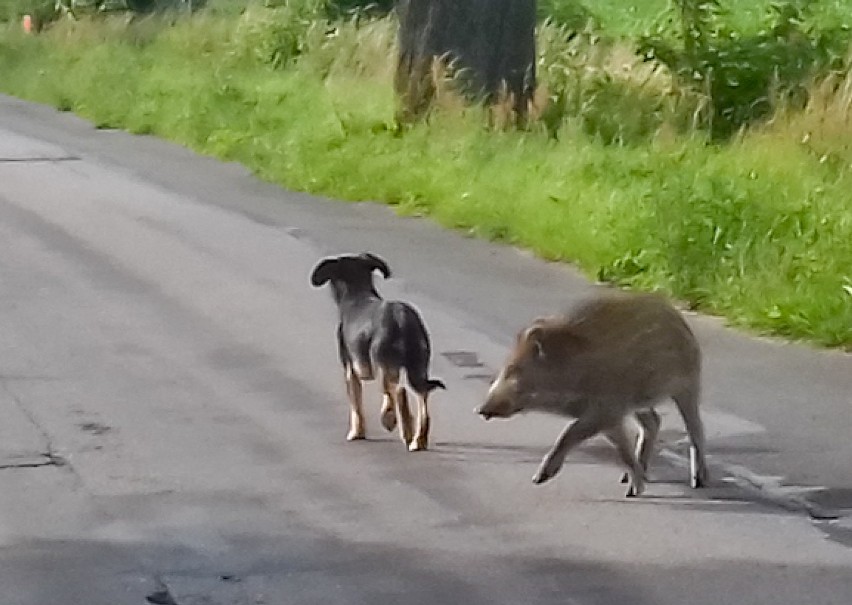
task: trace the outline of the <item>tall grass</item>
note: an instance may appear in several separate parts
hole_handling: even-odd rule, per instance
[[[76,111],[99,124],[164,136],[205,153],[245,163],[264,178],[293,188],[354,200],[383,200],[403,213],[429,215],[442,224],[486,238],[526,247],[545,258],[576,262],[589,276],[636,288],[659,290],[760,332],[810,340],[824,345],[852,348],[852,217],[847,192],[852,190],[851,74],[844,70],[802,81],[809,94],[804,106],[779,101],[769,116],[720,143],[701,126],[710,102],[708,93],[687,83],[661,61],[640,61],[624,40],[598,36],[592,29],[570,38],[557,24],[543,25],[539,32],[540,120],[524,131],[488,129],[481,109],[463,107],[448,88],[427,120],[401,130],[395,125],[392,80],[395,25],[392,18],[341,22],[313,19],[287,5],[271,8],[254,6],[235,18],[205,12],[192,18],[89,21],[59,24],[41,36],[24,36],[10,30],[0,36],[0,90]]]

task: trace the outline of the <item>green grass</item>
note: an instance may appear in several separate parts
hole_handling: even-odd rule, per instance
[[[427,215],[442,224],[481,237],[529,248],[544,258],[574,262],[591,277],[641,289],[660,290],[756,331],[852,349],[852,150],[852,127],[847,110],[852,79],[839,75],[840,88],[813,86],[812,102],[802,111],[776,111],[774,120],[724,142],[713,143],[688,121],[702,106],[702,97],[685,89],[661,65],[638,65],[624,45],[576,46],[566,55],[559,39],[542,45],[544,83],[564,96],[565,106],[552,127],[535,126],[528,132],[489,130],[480,109],[461,110],[452,94],[443,95],[428,122],[402,130],[396,129],[391,85],[394,25],[390,19],[332,29],[284,9],[254,8],[240,17],[207,15],[167,22],[149,17],[127,27],[122,19],[60,24],[41,35],[25,37],[12,28],[0,33],[0,90],[79,113],[100,125],[159,135],[220,158],[242,162],[264,178],[291,188],[352,200],[380,200],[395,206],[400,213]]]

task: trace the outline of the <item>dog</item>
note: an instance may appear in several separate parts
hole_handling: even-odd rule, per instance
[[[337,335],[339,358],[342,363],[351,411],[347,441],[364,439],[366,435],[363,413],[362,382],[378,378],[382,388],[381,425],[392,432],[398,423],[401,438],[411,452],[428,449],[430,424],[428,397],[434,389],[447,389],[441,380],[429,378],[431,347],[429,335],[420,314],[407,302],[384,300],[376,290],[373,281],[373,272],[377,270],[387,279],[391,276],[390,268],[384,260],[369,252],[324,258],[314,267],[310,280],[315,288],[330,282],[333,297],[339,312]],[[403,382],[403,369],[405,381],[417,397],[417,423],[414,431],[406,388]]]

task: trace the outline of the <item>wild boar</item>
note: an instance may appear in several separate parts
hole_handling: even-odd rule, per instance
[[[507,363],[491,385],[485,403],[475,411],[485,418],[508,418],[520,412],[539,411],[577,419],[563,430],[551,450],[546,454],[533,478],[535,484],[545,483],[559,472],[569,451],[582,442],[602,432],[616,448],[620,458],[628,470],[623,481],[629,479],[628,498],[643,493],[647,467],[662,422],[654,406],[667,398],[674,399],[690,438],[690,484],[694,489],[705,485],[708,477],[705,455],[705,436],[699,409],[701,354],[696,338],[679,312],[659,295],[610,293],[596,295],[582,303],[566,315],[538,318],[518,334],[516,345]],[[640,431],[634,444],[628,433],[626,423],[631,413],[639,421]]]

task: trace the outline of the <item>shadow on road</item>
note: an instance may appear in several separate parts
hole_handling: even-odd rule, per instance
[[[643,561],[641,545],[624,545],[635,551],[635,563],[620,567],[585,559],[583,553],[570,551],[548,556],[523,551],[511,556],[449,551],[437,553],[382,544],[352,543],[313,536],[226,535],[219,547],[201,548],[182,545],[179,531],[170,543],[81,540],[28,542],[0,550],[0,583],[3,587],[2,603],[13,605],[52,605],[56,604],[117,605],[152,603],[171,605],[229,604],[235,605],[324,603],[353,605],[403,602],[409,605],[455,603],[467,605],[528,604],[637,605],[747,603],[763,604],[838,603],[852,591],[852,570],[845,567],[809,567],[757,561],[707,561],[698,566],[671,560]]]

